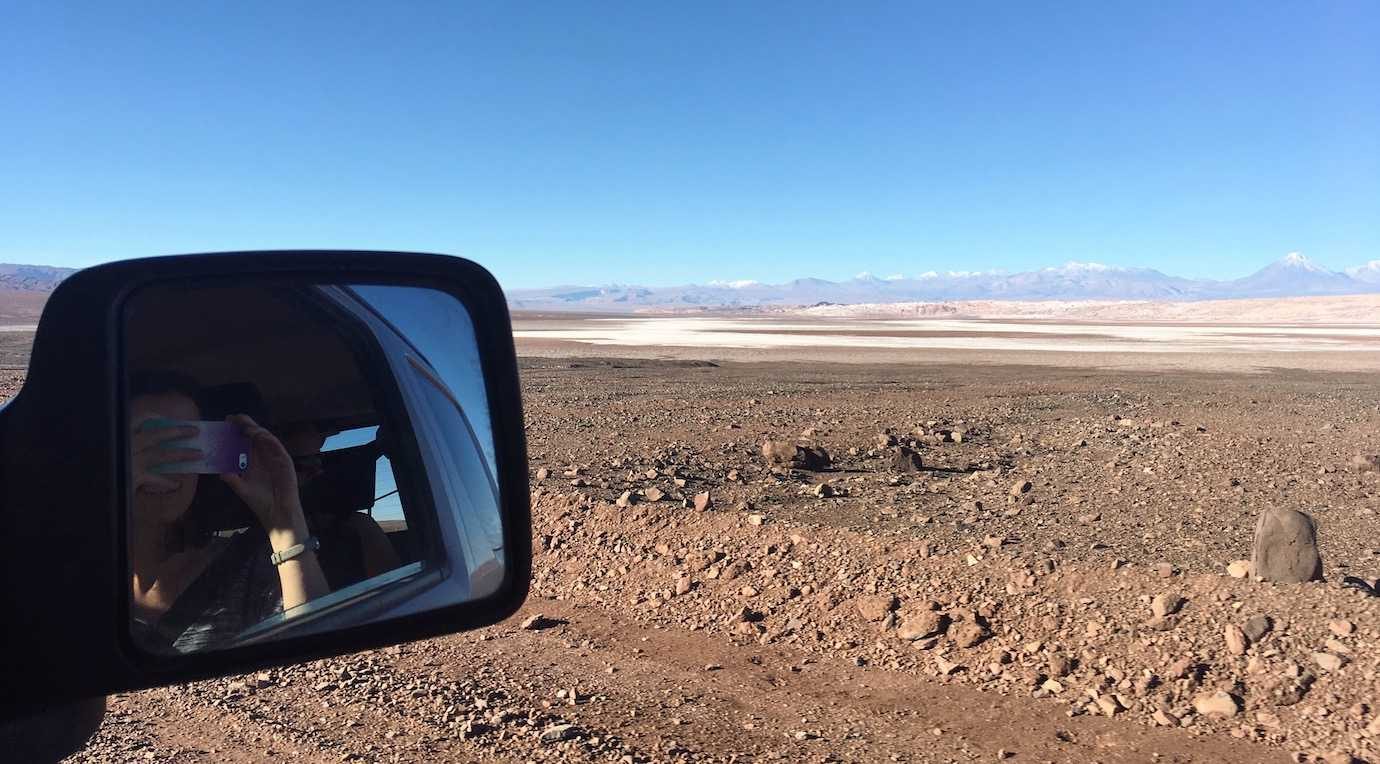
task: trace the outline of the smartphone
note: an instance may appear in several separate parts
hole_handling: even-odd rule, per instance
[[[240,473],[249,468],[250,442],[237,425],[222,421],[184,421],[164,419],[153,419],[143,424],[145,428],[163,429],[191,426],[198,428],[198,433],[192,437],[169,441],[163,444],[164,449],[187,448],[200,450],[203,455],[200,460],[164,464],[154,467],[151,471],[158,474],[217,474]]]

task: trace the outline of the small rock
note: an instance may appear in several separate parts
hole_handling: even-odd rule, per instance
[[[946,615],[938,612],[926,610],[915,612],[910,612],[905,615],[897,634],[902,640],[914,641],[937,636],[945,631],[948,625],[948,619]]]
[[[1271,631],[1273,624],[1269,616],[1263,615],[1258,615],[1249,619],[1243,626],[1243,633],[1251,643],[1257,643],[1267,634]]]
[[[1171,592],[1167,592],[1155,596],[1151,604],[1151,610],[1153,615],[1159,618],[1164,618],[1178,612],[1186,602],[1185,598],[1178,594]]]
[[[1380,455],[1372,455],[1358,454],[1353,456],[1349,463],[1354,470],[1361,473],[1368,472],[1375,472],[1380,471]]]
[[[891,471],[899,473],[914,473],[923,470],[923,462],[919,454],[911,449],[901,446],[892,456],[889,465]]]
[[[964,668],[962,664],[949,661],[941,656],[936,656],[935,661],[937,667],[941,675],[948,676]]]
[[[1072,661],[1065,655],[1056,653],[1050,656],[1047,665],[1047,672],[1052,677],[1063,677],[1068,675],[1072,670]]]
[[[1335,635],[1341,637],[1349,636],[1355,632],[1355,624],[1348,620],[1331,620],[1328,625],[1329,630]]]
[[[1266,711],[1257,711],[1255,715],[1256,722],[1264,727],[1277,730],[1282,728],[1282,722],[1276,714]]]
[[[1168,678],[1177,680],[1187,678],[1194,670],[1195,660],[1190,657],[1182,657],[1170,665],[1166,672]]]
[[[1205,716],[1223,716],[1228,717],[1235,716],[1240,710],[1239,701],[1232,695],[1224,691],[1220,690],[1202,694],[1195,697],[1192,702],[1194,710],[1199,714]]]
[[[829,468],[831,460],[827,452],[823,449],[816,446],[803,445],[786,441],[767,440],[763,443],[761,451],[763,457],[768,463],[781,465],[808,471],[819,471]]]
[[[764,619],[763,614],[745,606],[735,612],[730,618],[730,623],[735,623],[739,624],[746,623],[755,623]]]
[[[535,474],[535,480],[540,481],[546,480],[549,475],[549,469],[545,467],[542,467],[537,470]]]
[[[980,624],[974,621],[965,621],[950,631],[950,635],[959,648],[970,648],[980,643],[990,635],[990,631]]]
[[[1021,480],[1014,483],[1011,487],[1009,493],[1012,496],[1019,496],[1028,492],[1033,489],[1033,484],[1028,480]]]
[[[541,742],[546,743],[552,743],[575,739],[581,736],[581,732],[578,727],[572,724],[555,724],[548,727],[541,733],[540,738]]]
[[[1224,634],[1224,638],[1229,652],[1234,655],[1244,655],[1248,647],[1249,643],[1243,630],[1235,624],[1229,624],[1225,627]]]
[[[1227,573],[1233,578],[1240,579],[1247,578],[1251,572],[1250,560],[1236,560],[1226,566]]]
[[[817,483],[810,493],[819,498],[827,498],[835,495],[835,490],[829,483]]]
[[[1152,718],[1159,726],[1176,727],[1181,723],[1178,717],[1162,710],[1157,710],[1152,714]]]
[[[1315,652],[1312,656],[1315,663],[1325,670],[1331,672],[1339,671],[1342,667],[1343,663],[1343,659],[1336,655],[1325,652]]]
[[[888,614],[896,608],[898,603],[896,598],[891,595],[882,595],[866,595],[859,597],[855,600],[855,608],[864,619],[871,622],[879,622],[886,618]]]
[[[616,506],[625,508],[636,502],[635,494],[630,491],[625,491],[615,501]]]
[[[665,495],[663,491],[655,487],[650,487],[643,490],[643,495],[646,500],[650,502],[657,502],[662,500]]]
[[[1345,656],[1349,656],[1352,652],[1349,646],[1334,638],[1330,638],[1325,641],[1326,650]]]
[[[694,496],[693,503],[694,509],[698,511],[704,511],[710,508],[712,504],[711,494],[707,491],[698,493]]]

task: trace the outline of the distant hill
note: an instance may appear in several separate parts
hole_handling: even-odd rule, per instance
[[[54,267],[50,266],[14,264],[0,264],[0,289],[5,290],[29,292],[52,292],[60,282],[73,273],[76,269]]]
[[[1074,262],[1062,266],[1012,274],[996,272],[930,272],[915,277],[882,279],[866,274],[840,283],[807,277],[779,284],[741,281],[667,287],[623,286],[576,286],[508,291],[509,306],[517,310],[608,311],[725,309],[833,304],[881,304],[909,302],[971,300],[1145,300],[1178,301],[1380,293],[1380,260],[1342,273],[1323,269],[1298,253],[1292,253],[1243,278],[1225,281],[1199,280],[1175,277],[1150,268],[1131,268]]]
[[[0,324],[11,325],[36,324],[49,295],[63,279],[74,273],[75,269],[36,265],[0,264]]]

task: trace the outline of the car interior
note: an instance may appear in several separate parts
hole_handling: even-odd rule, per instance
[[[313,534],[322,540],[318,558],[333,592],[367,579],[360,542],[342,519],[354,514],[371,520],[383,531],[402,565],[419,561],[424,555],[403,501],[401,518],[373,520],[380,470],[393,470],[388,435],[375,384],[362,371],[365,336],[351,336],[350,325],[309,286],[215,285],[192,287],[181,284],[149,287],[129,298],[125,322],[126,367],[130,372],[174,370],[198,380],[203,389],[202,418],[216,421],[232,414],[247,414],[277,434],[308,425],[327,440],[316,461],[318,471],[300,486],[303,507]],[[255,531],[256,525],[247,507],[220,480],[199,480],[192,511],[198,532],[225,535]],[[334,449],[332,442],[356,441]]]

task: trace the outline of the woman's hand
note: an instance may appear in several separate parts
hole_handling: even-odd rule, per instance
[[[238,425],[251,443],[250,465],[242,474],[222,474],[221,478],[252,510],[266,530],[270,545],[276,553],[308,541],[309,534],[301,506],[294,464],[286,449],[276,437],[245,415],[227,416],[227,421]],[[307,551],[277,565],[284,613],[306,602],[329,593],[330,588],[313,552]]]
[[[133,425],[131,433],[131,471],[136,492],[166,493],[178,490],[179,482],[157,473],[157,468],[172,464],[200,460],[203,456],[202,450],[189,448],[167,448],[168,443],[191,438],[197,435],[198,427],[187,425],[169,428],[154,428],[147,425],[157,418],[150,418]]]
[[[221,479],[246,503],[268,533],[276,551],[280,540],[290,541],[284,547],[303,542],[308,534],[301,507],[296,475],[292,459],[282,444],[274,435],[245,415],[234,415],[225,420],[239,426],[250,442],[249,467],[241,474],[221,474]]]

